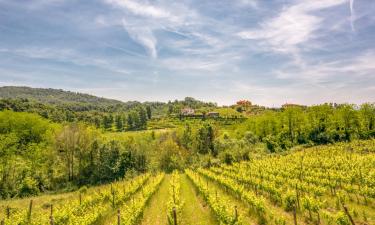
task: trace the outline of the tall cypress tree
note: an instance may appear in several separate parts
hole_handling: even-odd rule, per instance
[[[146,110],[142,107],[140,107],[139,112],[139,126],[138,128],[142,129],[146,129],[147,125],[147,115]]]
[[[131,112],[129,115],[128,113],[127,120],[127,124],[128,130],[133,130],[134,128],[134,122],[133,115]]]
[[[120,115],[116,115],[115,119],[116,125],[116,130],[119,132],[123,131],[123,124],[122,117]]]
[[[146,108],[147,114],[147,118],[150,119],[151,119],[152,116],[152,112],[150,104],[149,106],[148,104]]]

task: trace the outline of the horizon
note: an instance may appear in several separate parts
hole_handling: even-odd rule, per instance
[[[315,105],[327,102],[360,104],[367,102],[375,102],[375,8],[375,0],[318,0],[309,2],[298,0],[277,1],[243,0],[214,2],[210,1],[186,0],[171,3],[165,0],[150,1],[120,0],[96,0],[88,2],[80,2],[69,0],[18,0],[14,1],[0,0],[0,86],[25,86],[37,88],[50,88],[68,90],[121,101],[151,101],[168,102],[188,96],[207,102],[214,102],[221,106],[234,104],[237,100],[246,99],[255,104],[270,107],[278,107],[286,103]]]
[[[247,100],[251,102],[252,105],[255,105],[268,108],[281,108],[285,104],[293,104],[310,107],[313,106],[317,105],[330,104],[354,104],[358,106],[369,103],[371,104],[375,104],[375,102],[363,102],[359,103],[343,102],[323,102],[316,104],[312,104],[310,105],[299,102],[285,102],[280,105],[276,106],[271,106],[261,105],[254,102],[249,99],[238,99],[237,101],[227,105],[219,104],[218,103],[211,100],[206,100],[193,97],[196,100],[201,101],[207,103],[212,103],[217,104],[218,107],[229,107],[237,104],[235,103],[242,100]],[[74,91],[66,89],[46,88],[41,87],[19,86],[0,86],[0,88],[7,87],[27,88],[40,89],[46,89],[61,90],[61,91],[74,93],[81,94],[85,94],[93,96],[99,98],[103,98],[109,100],[114,100],[119,101],[124,103],[133,101],[142,103],[153,102],[165,103],[166,105],[169,101],[172,102],[176,100],[179,101],[184,101],[185,98],[188,98],[192,96],[186,96],[182,98],[178,99],[170,99],[166,101],[138,101],[137,99],[129,100],[124,101],[124,100],[113,98],[109,98],[104,96],[100,96],[84,92]]]

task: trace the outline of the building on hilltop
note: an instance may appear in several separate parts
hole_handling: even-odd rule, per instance
[[[208,112],[206,115],[206,117],[211,118],[218,118],[219,116],[219,112]]]
[[[195,114],[195,110],[191,108],[187,108],[189,107],[181,109],[181,115],[188,116],[194,115]]]

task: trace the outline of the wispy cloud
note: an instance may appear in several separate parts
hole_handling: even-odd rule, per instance
[[[154,33],[156,31],[164,29],[173,29],[177,30],[182,27],[189,25],[190,21],[186,18],[196,16],[195,12],[191,11],[182,5],[180,4],[162,4],[159,2],[153,2],[153,4],[145,1],[121,0],[105,0],[106,3],[122,10],[130,14],[124,14],[121,19],[123,26],[133,40],[144,47],[152,58],[157,58],[158,55],[157,50],[157,46],[158,40]],[[98,22],[104,24],[105,24],[104,18],[99,18]]]
[[[350,12],[351,16],[350,14],[350,19],[352,31],[355,31],[354,26],[355,17],[354,4],[354,0],[349,0],[350,2]]]
[[[154,6],[145,2],[129,0],[106,0],[107,3],[121,7],[127,10],[136,15],[144,16],[149,17],[160,19],[167,19],[173,21],[179,21],[179,17],[175,16],[164,8]]]
[[[126,22],[126,20],[122,20],[124,28],[132,39],[140,44],[145,47],[145,48],[153,58],[157,58],[157,51],[156,47],[157,43],[157,40],[154,35],[152,30],[148,27],[146,26],[142,27],[137,25],[132,25]]]
[[[246,30],[239,32],[238,36],[244,39],[258,40],[265,47],[269,50],[287,54],[296,54],[303,48],[307,47],[302,45],[316,36],[315,32],[319,30],[323,23],[323,18],[313,14],[314,12],[342,4],[346,2],[346,0],[316,0],[312,1],[304,1],[287,7],[282,10],[277,17],[265,20],[261,23],[259,28]]]
[[[236,0],[242,5],[248,5],[254,8],[257,8],[258,6],[258,0]]]
[[[175,58],[163,59],[162,61],[162,65],[170,70],[175,71],[184,71],[190,74],[198,72],[196,71],[203,72],[214,72],[216,71],[224,65],[224,63],[220,61],[216,60],[209,60],[198,58],[187,57],[185,58],[181,58],[177,59]],[[198,73],[198,76],[201,76],[201,73]]]
[[[32,59],[52,60],[58,62],[70,63],[79,66],[91,66],[102,69],[117,73],[124,74],[129,74],[130,72],[122,68],[117,66],[111,61],[106,58],[99,58],[94,56],[90,56],[84,55],[80,53],[73,49],[60,49],[44,47],[30,47],[26,48],[1,48],[0,53],[5,53],[19,56]]]
[[[350,80],[355,80],[360,78],[369,79],[375,79],[375,51],[368,51],[358,56],[351,58],[336,60],[328,62],[312,63],[309,64],[303,68],[286,68],[280,71],[276,72],[278,78],[283,79],[303,80],[308,82],[312,84],[316,84],[325,83],[328,81],[333,82],[339,82],[340,78],[347,81]]]

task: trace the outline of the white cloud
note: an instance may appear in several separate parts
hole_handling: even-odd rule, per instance
[[[280,81],[274,83],[266,84],[262,83],[257,80],[239,81],[234,80],[230,82],[222,84],[222,91],[228,90],[228,96],[236,96],[241,95],[253,101],[257,104],[272,106],[279,106],[283,103],[288,102],[304,104],[320,104],[326,102],[346,103],[345,102],[360,104],[364,102],[374,102],[375,78],[375,51],[370,51],[353,58],[323,63],[309,64],[304,68],[286,68],[282,70],[273,72]]]
[[[57,6],[62,4],[66,2],[66,0],[30,0],[32,1],[28,1],[27,4],[19,4],[23,6],[23,7],[27,7],[29,9],[34,10],[38,10],[53,6]]]
[[[161,62],[163,66],[171,70],[178,71],[184,71],[188,72],[193,71],[209,71],[213,72],[218,70],[218,69],[222,67],[223,63],[217,60],[211,60],[199,58],[192,58],[189,57],[185,58],[175,58],[163,59]]]
[[[106,0],[108,4],[113,4],[124,8],[137,15],[150,17],[157,18],[167,18],[173,20],[177,19],[176,18],[176,17],[166,10],[162,8],[156,7],[152,5],[140,2],[141,1],[125,0]]]
[[[122,68],[116,65],[113,61],[106,58],[92,56],[88,57],[87,55],[79,53],[79,52],[73,49],[69,49],[44,47],[27,47],[25,48],[14,48],[10,49],[6,48],[1,48],[0,53],[12,54],[15,55],[32,59],[37,59],[52,60],[58,62],[72,63],[78,66],[91,66],[114,72],[121,74],[131,74],[128,70]]]
[[[275,72],[278,78],[283,79],[289,79],[304,80],[309,82],[312,84],[317,84],[328,81],[328,80],[337,79],[337,80],[345,78],[346,82],[360,78],[369,79],[375,79],[375,51],[368,51],[356,57],[349,59],[345,59],[341,58],[340,60],[313,64],[307,64],[302,68],[286,68],[282,70]]]
[[[133,14],[133,15],[142,17],[145,19],[158,20],[158,22],[162,21],[162,24],[167,25],[165,24],[172,25],[182,25],[188,22],[186,17],[190,17],[195,16],[195,12],[189,10],[182,4],[168,2],[165,4],[161,4],[164,2],[153,2],[153,4],[146,1],[124,0],[104,0],[106,3],[118,8],[122,9]]]
[[[135,41],[142,45],[148,51],[152,58],[157,58],[157,50],[156,48],[157,40],[154,35],[152,30],[149,27],[145,26],[134,25],[128,24],[124,19],[123,22],[123,26],[127,31],[130,37]]]
[[[354,0],[350,0],[350,12],[351,16],[350,17],[351,27],[352,31],[356,30],[354,28],[355,15],[354,6]]]
[[[154,33],[159,30],[173,30],[178,31],[179,28],[189,25],[192,19],[188,19],[196,16],[195,12],[189,10],[184,4],[172,3],[165,4],[161,1],[150,3],[145,1],[123,0],[104,0],[106,3],[111,5],[124,11],[124,15],[119,19],[122,23],[123,26],[133,40],[144,47],[152,58],[157,58],[158,55],[157,50],[157,45],[158,41]],[[96,22],[100,25],[115,24],[117,23],[112,21],[108,22],[103,16],[98,18]]]
[[[245,30],[238,33],[238,36],[243,39],[248,39],[259,40],[266,48],[270,50],[287,54],[298,54],[301,48],[301,44],[305,43],[315,37],[315,31],[319,30],[323,24],[323,18],[312,14],[313,12],[342,4],[346,2],[346,0],[315,0],[313,1],[303,1],[297,4],[288,7],[282,10],[278,16],[270,19],[260,24],[260,29],[255,29]]]
[[[248,5],[254,8],[257,8],[258,6],[258,0],[238,0],[238,1],[241,6],[246,5],[244,6]]]

